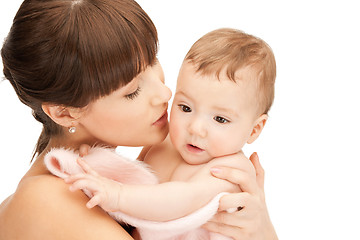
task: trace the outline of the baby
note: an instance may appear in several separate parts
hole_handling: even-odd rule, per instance
[[[91,192],[93,196],[87,204],[89,208],[99,205],[105,210],[111,212],[119,211],[132,216],[147,220],[162,222],[173,220],[186,216],[203,207],[217,195],[224,192],[240,192],[239,186],[215,177],[210,174],[210,168],[218,165],[244,169],[254,168],[251,163],[243,154],[242,149],[246,143],[250,144],[256,140],[262,131],[268,118],[267,114],[273,102],[276,70],[275,60],[271,49],[265,42],[260,39],[235,29],[218,29],[203,36],[192,46],[184,60],[179,73],[176,90],[171,110],[169,134],[165,141],[158,145],[151,147],[144,157],[144,161],[149,164],[159,179],[159,184],[147,185],[137,185],[121,184],[100,176],[83,161],[78,161],[86,173],[71,176],[65,180],[72,185],[70,190],[85,189]],[[169,162],[164,165],[164,158]]]

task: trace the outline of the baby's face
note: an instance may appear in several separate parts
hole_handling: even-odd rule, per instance
[[[215,75],[204,76],[196,72],[194,66],[188,62],[184,62],[179,74],[176,91],[173,102],[170,118],[170,135],[172,142],[186,162],[190,164],[200,164],[205,163],[213,158],[239,152],[247,141],[252,132],[257,115],[257,109],[255,99],[255,85],[253,81],[249,81],[245,78],[250,75],[245,68],[237,76],[241,78],[235,82],[228,79],[225,73],[220,73],[220,82]]]

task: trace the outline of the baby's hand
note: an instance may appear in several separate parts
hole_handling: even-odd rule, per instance
[[[119,183],[107,178],[101,176],[86,163],[80,158],[77,161],[80,166],[85,172],[81,174],[71,175],[68,178],[64,179],[66,183],[72,184],[68,189],[73,192],[80,189],[89,191],[92,196],[86,205],[88,208],[92,208],[97,205],[101,207],[106,211],[115,212],[113,211],[118,211],[119,207],[122,185]]]

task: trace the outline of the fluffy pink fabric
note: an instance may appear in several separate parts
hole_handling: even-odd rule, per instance
[[[119,222],[124,222],[133,226],[138,229],[143,240],[229,240],[229,238],[219,234],[210,233],[199,227],[210,219],[217,211],[219,203],[219,199],[226,193],[221,193],[215,197],[212,201],[202,208],[187,216],[175,220],[164,222],[158,222],[145,220],[132,217],[121,212],[108,212],[109,215]],[[100,147],[95,147],[90,150],[88,155],[82,159],[101,175],[124,184],[157,184],[158,180],[145,163],[137,160],[129,160],[119,155],[113,150]],[[51,173],[61,178],[65,178],[70,174],[82,173],[82,169],[78,165],[76,160],[79,156],[75,151],[63,149],[52,149],[45,157],[45,164]],[[90,192],[84,191],[89,197]]]

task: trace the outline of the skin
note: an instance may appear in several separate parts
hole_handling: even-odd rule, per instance
[[[85,205],[88,199],[82,192],[78,191],[73,193],[68,190],[68,185],[62,180],[50,174],[43,162],[44,155],[50,148],[61,147],[79,149],[81,144],[104,143],[110,145],[137,146],[149,146],[161,142],[168,133],[168,124],[164,113],[172,93],[164,84],[164,78],[160,63],[143,72],[129,84],[121,88],[108,96],[101,98],[84,108],[79,109],[43,103],[43,110],[53,121],[63,127],[63,134],[52,138],[44,152],[39,155],[32,166],[19,183],[16,192],[4,201],[0,206],[0,239],[8,240],[17,239],[47,239],[50,235],[53,240],[74,239],[84,239],[88,240],[97,239],[117,240],[122,239],[133,239],[123,228],[98,207],[87,209]],[[247,211],[251,207],[246,207],[240,216],[232,214],[223,214],[205,227],[210,230],[228,235],[245,236],[243,239],[252,239],[246,236],[258,237],[253,239],[276,239],[275,231],[258,231],[258,229],[273,229],[270,221],[262,221],[268,218],[267,210],[256,214],[252,211]],[[215,176],[230,181],[236,184],[253,187],[253,199],[245,195],[246,203],[256,209],[266,210],[265,201],[257,201],[263,194],[263,188],[256,187],[256,178],[252,175],[246,176],[243,169],[221,168],[223,170]],[[221,205],[225,207],[237,207],[239,194],[232,194],[221,200]],[[76,133],[70,135],[68,128],[76,126]],[[250,219],[255,219],[256,226],[249,228]],[[140,156],[140,160],[146,153],[149,147],[145,147]],[[140,85],[140,94],[134,94]],[[86,150],[80,149],[80,154],[86,154]],[[112,138],[111,134],[116,134],[116,138]],[[139,239],[135,232],[134,239]],[[238,175],[244,176],[239,180]],[[129,96],[136,96],[131,100]],[[144,130],[137,132],[137,128]],[[224,225],[225,221],[231,225]],[[126,112],[126,117],[121,116]]]
[[[186,61],[183,64],[179,74],[176,91],[171,111],[170,132],[171,141],[175,148],[180,154],[185,163],[192,165],[207,163],[212,159],[216,157],[220,157],[240,152],[245,144],[254,142],[260,134],[267,120],[267,115],[258,113],[256,99],[256,88],[254,82],[250,80],[249,81],[252,71],[246,68],[237,71],[237,82],[231,81],[224,72],[218,77],[214,74],[205,76],[196,71],[196,66]]]
[[[155,144],[161,142],[168,133],[168,126],[166,110],[168,102],[171,96],[171,92],[164,84],[164,78],[161,66],[157,63],[138,75],[132,82],[109,95],[99,99],[82,109],[77,109],[43,103],[44,112],[55,122],[64,127],[62,135],[52,138],[44,152],[39,155],[30,169],[21,180],[15,193],[5,200],[0,206],[0,239],[46,239],[50,236],[54,240],[61,239],[133,239],[130,235],[105,213],[99,207],[89,210],[84,206],[88,199],[82,192],[71,193],[64,182],[49,173],[43,162],[44,154],[53,147],[62,147],[78,149],[81,143],[86,143],[90,145],[97,143],[103,143],[114,146],[121,145],[142,146]],[[76,133],[72,134],[68,132],[68,127],[76,126]],[[140,92],[133,94],[140,87]]]
[[[205,204],[219,192],[239,192],[239,186],[215,177],[221,170],[215,168],[213,176],[209,175],[209,169],[216,164],[224,166],[232,166],[243,171],[244,176],[256,180],[256,168],[261,168],[256,155],[251,156],[252,163],[240,152],[243,145],[255,141],[261,132],[267,119],[265,114],[259,115],[255,98],[256,89],[253,81],[249,81],[252,71],[247,68],[237,71],[237,82],[229,80],[225,74],[220,74],[220,80],[214,75],[205,76],[197,72],[195,66],[185,61],[180,71],[171,113],[170,130],[171,142],[168,137],[164,142],[151,148],[145,157],[145,162],[150,163],[153,170],[159,175],[161,184],[140,186],[120,185],[100,176],[84,162],[79,160],[79,163],[87,174],[79,174],[66,179],[66,183],[72,183],[71,190],[86,189],[92,192],[93,196],[87,204],[89,208],[99,205],[107,211],[120,211],[139,218],[156,221],[166,221],[182,217],[193,212]],[[217,220],[227,219],[229,226],[237,219],[222,212],[222,215],[215,216],[212,222],[206,226],[214,226]],[[243,190],[249,193],[253,193],[255,187],[244,181]],[[251,210],[253,206],[238,196],[237,202],[246,204],[247,209]],[[261,202],[256,193],[252,204],[261,208]],[[225,204],[221,204],[220,210],[223,211],[227,209]],[[228,236],[240,237],[229,232]],[[254,226],[248,224],[248,229]]]
[[[255,92],[254,88],[247,79],[251,78],[250,73],[247,68],[237,71],[237,86],[232,82],[220,82],[216,79],[208,79],[212,77],[200,76],[196,73],[192,65],[184,62],[179,75],[178,82],[171,113],[170,130],[172,141],[186,163],[191,164],[206,162],[209,158],[226,155],[241,149],[245,142],[250,143],[256,140],[265,124],[268,116],[257,113],[256,103],[251,101]],[[218,164],[210,169],[211,173],[216,177],[238,185],[242,192],[227,195],[220,199],[219,211],[212,220],[203,226],[207,230],[225,235],[237,240],[274,240],[278,239],[267,210],[264,191],[264,170],[259,161],[258,155],[254,153],[250,157],[253,167],[225,167]],[[189,154],[185,145],[189,143],[186,139],[199,142],[203,144],[205,150],[197,154]],[[217,107],[219,103],[223,106],[235,106],[239,113],[232,108],[227,109],[220,115],[206,115],[211,111],[211,107]],[[174,177],[162,169],[162,165],[158,161],[149,163],[157,168],[162,174],[162,180]],[[188,112],[189,109],[185,107],[187,116],[177,116],[184,113],[184,105],[191,104],[196,107],[196,100],[202,103],[197,111]],[[227,214],[226,209],[239,207],[239,205],[244,206],[242,210]],[[220,123],[230,123],[224,120],[231,120],[232,126],[212,126]],[[174,111],[174,108],[180,108],[181,111]],[[233,141],[225,141],[230,137]],[[201,96],[206,100],[201,102]],[[189,96],[184,96],[184,91]],[[203,142],[202,139],[209,139]],[[220,87],[225,88],[220,91]],[[219,92],[224,94],[219,96]],[[211,121],[215,119],[219,122]],[[188,131],[180,131],[186,129]]]
[[[244,239],[249,240],[277,240],[278,238],[275,230],[270,219],[265,200],[264,187],[264,177],[265,173],[259,161],[257,153],[253,153],[249,158],[253,165],[255,172],[242,169],[228,168],[220,166],[217,166],[211,169],[213,175],[221,179],[225,179],[231,182],[236,183],[242,188],[242,192],[227,195],[220,199],[220,204],[218,213],[211,220],[202,227],[213,232],[225,234],[236,240],[240,240]],[[243,209],[230,214],[223,210],[237,207],[240,202]]]

